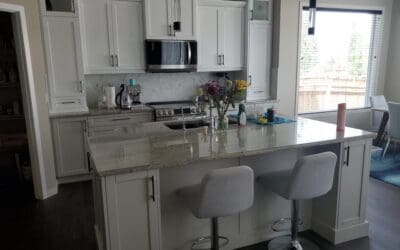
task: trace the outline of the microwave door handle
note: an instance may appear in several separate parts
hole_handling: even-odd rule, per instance
[[[191,46],[190,42],[187,42],[188,46],[188,63],[190,66],[192,57],[191,52]]]

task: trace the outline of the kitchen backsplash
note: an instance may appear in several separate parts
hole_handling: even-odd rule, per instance
[[[117,87],[116,90],[118,90],[121,83],[128,83],[129,78],[136,79],[142,88],[141,101],[145,103],[157,101],[167,101],[192,99],[196,93],[196,88],[210,80],[218,79],[216,75],[212,73],[153,73],[151,74],[129,74],[107,75],[89,75],[85,76],[87,91],[87,101],[89,108],[93,108],[97,107],[98,97],[102,95],[103,86],[112,85]]]

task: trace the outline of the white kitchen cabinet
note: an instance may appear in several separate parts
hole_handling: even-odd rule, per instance
[[[143,73],[145,69],[144,51],[143,18],[143,5],[141,1],[97,0],[81,0],[79,7],[81,20],[80,24],[81,26],[84,69],[84,74],[128,73]]]
[[[341,187],[339,193],[339,210],[338,227],[343,228],[354,226],[364,222],[366,217],[365,211],[367,196],[367,185],[369,173],[369,167],[365,169],[365,166],[369,166],[370,156],[370,146],[359,141],[349,142],[343,144],[343,156],[341,176]]]
[[[197,0],[145,0],[146,26],[146,39],[163,39],[168,40],[172,39],[187,40],[196,40],[196,31],[197,9]],[[180,22],[180,30],[174,30],[174,22]]]
[[[340,156],[338,153],[338,158],[337,169],[335,177],[335,183],[331,191],[326,195],[313,200],[313,214],[312,229],[316,232],[335,244],[338,244],[356,238],[362,237],[368,234],[369,225],[366,219],[366,205],[368,188],[371,153],[371,140],[361,140],[357,141],[344,142],[340,146]]]
[[[56,118],[52,120],[52,127],[53,143],[55,155],[55,159],[57,174],[58,178],[87,174],[90,172],[87,156],[86,132],[87,128],[86,117],[61,118]]]
[[[86,90],[84,83],[80,35],[79,28],[79,19],[71,17],[57,17],[47,16],[43,18],[44,42],[45,46],[47,69],[48,73],[47,80],[48,90],[50,94],[50,113],[77,112],[88,110],[86,102]]]
[[[247,101],[258,101],[270,99],[270,75],[271,71],[272,29],[272,25],[264,22],[250,22],[249,25],[247,53],[248,53],[247,62],[248,81],[252,83],[247,92]]]
[[[245,9],[246,3],[239,1],[221,1],[199,0],[199,21],[198,28],[199,32],[198,49],[198,71],[239,71],[244,69],[244,64],[245,60],[244,56],[245,34]]]
[[[161,250],[161,228],[160,224],[161,216],[160,208],[159,177],[158,170],[150,170],[152,171],[137,172],[112,176],[102,177],[96,177],[94,184],[94,193],[96,224],[96,234],[98,243],[106,250],[126,250],[130,249],[151,250]]]

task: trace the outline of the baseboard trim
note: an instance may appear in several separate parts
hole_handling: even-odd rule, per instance
[[[338,229],[335,229],[325,224],[319,222],[313,221],[312,224],[312,230],[321,236],[335,245],[352,240],[368,236],[369,226],[369,222],[365,221],[362,223],[352,226],[342,228]]]
[[[85,181],[92,180],[92,175],[88,174],[89,175],[81,175],[77,176],[63,177],[58,179],[58,184],[64,184],[77,182],[81,182]]]

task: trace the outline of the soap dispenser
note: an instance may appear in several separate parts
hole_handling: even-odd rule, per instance
[[[238,126],[241,127],[245,126],[247,121],[247,117],[245,109],[245,107],[244,103],[240,103],[239,106],[239,110],[237,118],[238,122]]]

